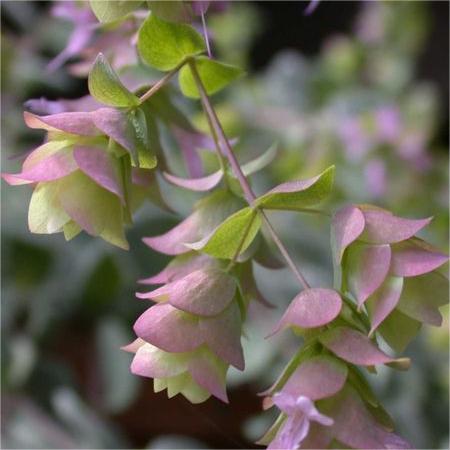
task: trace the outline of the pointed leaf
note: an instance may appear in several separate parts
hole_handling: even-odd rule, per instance
[[[331,227],[332,245],[333,253],[336,263],[340,264],[345,249],[360,236],[364,229],[365,223],[364,216],[360,209],[352,205],[348,205],[338,211],[333,217]]]
[[[223,173],[221,169],[209,175],[204,177],[198,178],[181,178],[170,174],[166,172],[162,172],[164,177],[170,183],[180,187],[194,191],[201,192],[207,191],[212,189],[217,186],[223,177]]]
[[[142,0],[90,0],[89,2],[92,10],[99,21],[103,23],[111,22],[122,18],[139,7],[142,3]]]
[[[281,184],[257,199],[256,198],[255,205],[266,209],[295,210],[301,210],[306,207],[314,205],[325,199],[331,191],[334,174],[334,166],[331,166],[319,175],[313,178],[305,180],[288,182]]]
[[[243,71],[239,68],[234,66],[210,59],[205,56],[200,56],[195,59],[196,67],[203,84],[208,95],[211,95],[219,91],[225,87],[230,83],[243,75]],[[197,88],[195,80],[192,74],[191,67],[186,65],[187,66],[182,67],[179,73],[179,80],[181,91],[186,97],[193,98],[201,98]]]
[[[342,306],[342,300],[339,294],[335,291],[330,289],[316,288],[309,288],[299,293],[292,301],[272,334],[275,333],[288,326],[296,326],[302,328],[314,328],[322,326],[334,320],[338,315]]]
[[[213,395],[228,404],[228,399],[226,391],[226,377],[227,365],[225,364],[211,353],[202,349],[204,351],[197,351],[189,361],[189,372],[196,383]]]
[[[189,313],[202,316],[214,316],[218,314],[226,308],[232,300],[236,289],[236,281],[226,273],[218,269],[210,268],[197,270],[176,281],[170,283],[160,288],[150,292],[138,295],[139,298],[143,298],[159,300],[165,300],[173,306]]]
[[[391,273],[396,276],[411,277],[415,277],[430,272],[439,267],[448,261],[449,257],[430,246],[426,243],[418,239],[410,239],[407,241],[392,245],[392,252]]]
[[[241,254],[249,247],[256,235],[261,225],[261,220],[257,212],[250,207],[247,207],[234,214],[227,219],[213,231],[210,235],[198,242],[191,244],[186,244],[189,248],[206,253],[217,258],[231,259],[237,254]]]
[[[166,22],[151,14],[145,21],[139,30],[138,41],[138,50],[144,62],[159,70],[166,71],[172,70],[186,58],[200,53],[205,50],[205,46],[203,38],[195,29],[188,25],[182,24],[177,24]]]
[[[405,279],[404,287],[398,307],[401,312],[414,319],[431,325],[438,326],[442,325],[442,317],[439,308],[449,302],[449,282],[444,276],[436,272],[431,272],[420,276]]]
[[[336,327],[326,332],[319,336],[319,341],[328,349],[344,360],[357,365],[368,366],[372,366],[382,364],[394,363],[396,360],[383,352],[365,335],[353,329],[346,327]]]
[[[403,352],[412,340],[418,333],[421,326],[420,322],[409,317],[397,309],[394,310],[381,324],[378,328],[378,331],[392,349],[399,353]]]
[[[154,250],[169,255],[177,255],[189,252],[190,250],[184,243],[195,241],[198,235],[197,221],[198,215],[195,213],[185,219],[176,226],[167,232],[159,236],[147,237],[142,239],[145,244]]]
[[[139,103],[139,99],[124,87],[119,78],[112,68],[107,60],[102,53],[99,53],[89,73],[88,82],[89,92],[96,100],[109,106],[122,107],[137,106]]]
[[[57,184],[48,182],[39,183],[34,190],[31,198],[28,213],[28,225],[31,232],[41,234],[50,234],[60,231],[64,224],[70,221],[70,217],[64,210],[59,200]]]
[[[96,127],[109,137],[115,141],[129,152],[133,160],[137,161],[138,156],[134,138],[134,131],[125,112],[112,108],[101,108],[92,112],[92,119]]]
[[[187,370],[189,357],[189,353],[172,353],[166,352],[146,342],[141,340],[143,343],[137,350],[131,365],[131,372],[137,375],[154,378],[164,378],[179,375]]]
[[[272,146],[259,156],[253,160],[250,161],[242,165],[241,168],[245,176],[247,176],[257,172],[268,166],[274,160],[277,155],[278,151],[278,147],[275,142]]]
[[[410,238],[427,225],[428,225],[433,218],[419,219],[406,219],[394,216],[390,212],[379,209],[370,209],[364,208],[363,212],[365,220],[365,230],[361,237],[362,240],[375,244],[389,244],[399,242]]]
[[[388,277],[378,290],[370,297],[366,303],[367,307],[370,312],[371,320],[371,328],[369,336],[371,336],[375,330],[386,318],[394,309],[399,301],[403,286],[403,278],[393,277]]]
[[[198,319],[194,316],[179,310],[168,304],[157,304],[144,312],[137,320],[134,325],[134,330],[137,336],[157,347],[168,352],[186,352],[194,350],[200,346],[204,340],[202,335],[198,329]]]
[[[72,174],[57,181],[59,198],[62,206],[69,216],[88,233],[94,236],[99,236],[107,241],[124,249],[128,249],[128,244],[124,236],[123,223],[123,213],[121,204],[118,197],[100,186],[79,170]]]
[[[368,245],[358,242],[354,242],[347,252],[347,259],[348,265],[345,270],[349,290],[355,298],[360,306],[380,287],[388,274],[391,257],[391,250],[389,245]]]
[[[206,255],[198,254],[193,252],[186,254],[177,256],[171,260],[171,261],[160,273],[148,278],[139,280],[138,283],[151,285],[158,284],[166,284],[178,280],[199,269],[213,267],[217,266],[218,261]]]
[[[375,449],[412,449],[411,445],[399,436],[387,430],[374,418],[356,392],[350,386],[346,386],[337,396],[325,401],[321,402],[321,412],[334,418],[334,424],[326,429],[320,428],[319,430],[343,443],[343,448]],[[309,448],[310,443],[305,441]]]
[[[153,168],[156,164],[156,157],[150,146],[145,115],[140,108],[127,113],[113,108],[101,108],[91,113],[96,127],[109,137],[115,141],[130,153],[134,164],[143,168]]]
[[[187,253],[190,249],[186,244],[195,242],[211,234],[216,228],[226,217],[242,207],[243,201],[226,190],[217,190],[196,203],[194,213],[189,216],[175,227],[167,232],[159,236],[144,238],[143,241],[149,246],[157,251],[172,255]]]
[[[52,181],[64,177],[78,169],[77,165],[73,157],[72,148],[66,147],[54,152],[46,158],[39,161],[31,167],[25,170],[25,164],[21,173],[15,174],[2,174],[3,179],[12,185],[25,184],[43,181]]]
[[[305,361],[295,370],[281,391],[296,397],[301,396],[305,396],[314,401],[332,396],[341,390],[346,381],[348,371],[347,366],[335,358],[323,355],[319,355]]]
[[[67,112],[44,116],[39,116],[28,112],[24,112],[24,119],[27,126],[34,129],[43,129],[49,131],[58,131],[85,136],[95,136],[99,134],[99,131],[95,126],[90,112]]]
[[[147,0],[152,13],[162,19],[170,22],[174,22],[181,23],[185,22],[187,23],[192,21],[193,17],[193,12],[191,6],[186,2],[182,0],[160,1],[162,0]]]
[[[123,188],[117,159],[112,156],[102,149],[91,147],[75,147],[73,154],[76,161],[81,171],[82,171],[101,186],[119,197],[123,203],[125,202]]]
[[[240,340],[241,338],[241,317],[238,305],[234,301],[221,313],[214,317],[200,320],[199,327],[203,335],[204,341],[215,354],[223,360],[240,370],[244,370],[245,366],[243,351]]]
[[[66,241],[69,241],[78,235],[82,230],[80,226],[75,222],[71,219],[70,221],[64,224],[63,227],[63,231]]]

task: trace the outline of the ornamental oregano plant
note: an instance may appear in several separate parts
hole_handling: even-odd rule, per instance
[[[152,301],[133,326],[137,339],[123,349],[134,354],[130,369],[136,375],[152,378],[155,392],[166,390],[169,398],[181,394],[194,404],[213,396],[227,403],[226,376],[229,366],[244,370],[245,364],[241,341],[249,303],[255,300],[266,304],[253,276],[253,264],[276,269],[280,264],[271,247],[275,246],[298,281],[300,290],[269,335],[291,329],[299,338],[299,348],[272,386],[261,394],[263,409],[276,408],[280,416],[258,443],[272,449],[323,448],[411,448],[410,444],[394,433],[394,422],[375,396],[364,373],[376,373],[379,364],[406,371],[410,364],[409,358],[391,356],[379,347],[380,338],[400,355],[423,324],[439,326],[442,319],[438,308],[448,302],[447,279],[437,270],[449,257],[416,236],[432,219],[406,219],[371,204],[348,204],[330,214],[334,286],[311,286],[295,263],[267,216],[266,211],[315,212],[315,207],[332,192],[335,167],[328,167],[311,179],[287,181],[262,194],[254,193],[249,176],[269,165],[276,155],[275,146],[243,165],[238,161],[210,97],[244,74],[239,68],[212,58],[205,25],[207,7],[219,10],[222,2],[90,1],[90,7],[102,25],[97,25],[90,10],[80,10],[71,17],[76,26],[69,50],[55,63],[81,52],[96,28],[108,38],[113,32],[122,37],[116,53],[106,45],[108,57],[99,53],[89,72],[88,82],[91,99],[60,103],[55,113],[55,102],[30,100],[28,107],[41,113],[24,112],[27,126],[47,131],[45,142],[26,157],[21,172],[2,176],[11,185],[31,184],[33,188],[28,217],[30,232],[48,234],[62,232],[68,241],[83,231],[128,250],[124,227],[133,223],[133,215],[146,199],[163,208],[168,208],[159,189],[159,177],[180,188],[204,193],[191,214],[166,233],[142,239],[151,249],[174,257],[164,270],[140,282],[158,288],[136,294],[138,298]],[[128,59],[166,73],[157,82],[129,90],[116,73],[125,44]],[[159,137],[162,126],[168,131],[184,156],[190,179],[171,174],[166,145]],[[209,127],[209,135],[198,131],[176,104],[179,95],[200,102]],[[205,177],[197,149],[215,151],[218,169]],[[189,22],[200,20],[203,26],[203,36]],[[168,82],[178,76],[179,91]],[[85,33],[81,42],[76,40],[76,31]]]

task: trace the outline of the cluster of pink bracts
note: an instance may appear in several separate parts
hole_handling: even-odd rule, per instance
[[[325,448],[334,440],[355,448],[410,448],[409,444],[393,432],[393,425],[380,420],[386,413],[370,391],[357,366],[371,368],[382,364],[405,370],[409,365],[408,358],[394,358],[381,351],[373,337],[379,326],[385,340],[394,348],[406,345],[402,337],[399,342],[381,327],[384,322],[396,308],[412,322],[440,325],[441,318],[438,308],[445,303],[445,279],[436,269],[449,258],[414,235],[429,223],[431,219],[415,220],[399,218],[386,211],[375,207],[350,205],[339,210],[333,217],[332,225],[334,260],[341,270],[346,297],[336,290],[317,288],[306,289],[294,298],[274,332],[289,326],[306,337],[305,356],[298,360],[287,378],[282,376],[265,394],[265,407],[277,406],[281,412],[279,419],[260,442],[274,449]],[[127,348],[136,353],[131,367],[134,373],[154,378],[156,391],[167,387],[170,396],[180,392],[192,401],[202,401],[210,394],[226,401],[225,374],[229,363],[243,369],[242,351],[239,344],[242,319],[235,296],[237,286],[232,277],[221,270],[219,261],[191,251],[188,243],[200,238],[197,212],[163,235],[143,240],[152,248],[178,257],[162,273],[143,281],[148,284],[166,284],[162,287],[138,297],[157,301],[136,321],[135,330],[139,339]],[[422,295],[429,285],[430,278],[440,285],[433,300]],[[357,312],[366,305],[371,327],[359,319]],[[343,297],[355,301],[354,311],[343,301]],[[203,364],[197,364],[198,358],[205,358]],[[189,389],[196,393],[203,389],[197,398]],[[406,293],[402,297],[402,285]]]

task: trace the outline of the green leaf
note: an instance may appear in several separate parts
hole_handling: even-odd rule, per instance
[[[155,167],[157,163],[156,155],[151,147],[147,125],[146,118],[144,111],[139,108],[138,109],[130,111],[127,117],[133,131],[135,146],[137,152],[138,166],[145,169],[150,169]]]
[[[188,117],[178,108],[172,103],[167,87],[161,89],[150,97],[147,101],[143,103],[141,107],[147,112],[152,114],[164,122],[170,125],[174,125],[188,131],[194,132],[195,130]]]
[[[44,182],[38,183],[32,194],[29,206],[28,215],[28,224],[30,232],[40,234],[50,234],[59,232],[66,223],[70,221],[70,217],[63,209],[59,200],[58,193],[58,181],[54,182]]]
[[[289,182],[281,184],[257,199],[256,198],[255,205],[266,209],[289,210],[296,210],[300,211],[305,208],[319,203],[327,197],[331,191],[333,185],[334,173],[334,166],[331,166],[319,175],[311,179]]]
[[[177,24],[166,22],[153,15],[149,16],[140,28],[138,38],[138,50],[144,62],[157,69],[163,71],[168,71],[173,69],[181,63],[186,58],[200,53],[205,50],[205,45],[202,36],[191,26],[184,24]]]
[[[195,62],[198,72],[208,94],[213,94],[219,91],[228,85],[229,83],[243,75],[243,72],[240,68],[213,60],[212,60],[205,56],[201,56],[195,59]],[[185,66],[180,70],[179,77],[179,81],[181,90],[184,95],[191,98],[201,98],[198,90],[190,66]]]
[[[108,242],[124,249],[128,249],[128,244],[124,235],[123,222],[123,210],[119,198],[115,195],[98,185],[81,171],[77,171],[52,183],[57,190],[58,199],[64,209],[69,216],[88,233],[94,236],[99,236]]]
[[[173,0],[169,1],[165,0],[149,0],[148,4],[153,14],[166,21],[179,23],[186,22],[191,22],[193,17],[193,12],[191,6],[186,2],[182,0]]]
[[[255,210],[250,207],[246,207],[235,213],[229,217],[213,231],[210,235],[198,242],[187,245],[192,249],[206,253],[217,258],[232,259],[237,253],[241,254],[249,247],[256,235],[261,225],[261,221],[260,217]]]
[[[90,0],[90,6],[95,15],[99,21],[103,23],[110,22],[120,19],[136,9],[142,4],[142,0]]]
[[[139,99],[133,94],[125,88],[103,54],[99,53],[89,74],[88,83],[89,91],[94,98],[100,102],[110,106],[123,107],[135,106],[139,104]]]
[[[398,310],[412,319],[438,327],[442,325],[442,317],[439,308],[445,305],[449,302],[449,283],[448,279],[438,272],[431,272],[415,277],[409,277],[405,278],[404,288],[397,306]]]
[[[257,172],[261,170],[270,164],[275,158],[277,154],[278,150],[277,143],[273,143],[266,151],[256,158],[242,165],[241,168],[245,176],[247,176]]]
[[[378,331],[391,348],[401,354],[418,333],[421,327],[421,323],[409,317],[401,312],[397,309],[394,310],[381,324],[378,329]]]
[[[68,222],[63,226],[63,231],[66,241],[70,241],[71,240],[79,234],[82,230],[80,226],[75,222],[72,220]]]

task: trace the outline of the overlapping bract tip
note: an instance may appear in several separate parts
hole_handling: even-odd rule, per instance
[[[370,336],[378,330],[393,348],[404,348],[390,330],[390,318],[395,311],[400,311],[413,320],[406,326],[416,328],[415,322],[422,322],[439,325],[441,316],[438,310],[445,302],[439,292],[436,293],[437,301],[432,301],[428,294],[419,299],[416,292],[425,291],[430,278],[447,292],[444,286],[445,282],[438,280],[445,278],[435,271],[448,261],[449,257],[415,235],[430,223],[431,218],[419,219],[406,219],[395,216],[388,211],[369,205],[350,205],[342,208],[332,217],[332,244],[335,266],[342,266],[342,275],[348,289],[360,309],[364,306],[368,309],[371,321]],[[412,284],[417,288],[415,293],[411,288]]]
[[[139,317],[134,326],[135,333],[143,344],[142,350],[138,350],[132,364],[133,373],[158,379],[165,379],[165,382],[155,381],[155,388],[167,388],[169,396],[180,392],[190,400],[196,402],[205,400],[211,394],[226,402],[225,374],[230,364],[241,370],[244,370],[244,358],[240,341],[242,321],[240,309],[236,299],[237,284],[234,278],[213,264],[208,267],[186,272],[193,267],[190,263],[196,259],[195,254],[183,259],[183,264],[172,264],[171,270],[167,269],[161,280],[167,280],[167,284],[147,293],[139,294],[140,298],[150,299],[158,303],[149,308]],[[205,395],[194,397],[191,391],[200,387]],[[156,360],[164,362],[166,371],[160,371],[161,366],[156,364]],[[131,345],[131,350],[135,350],[135,345]]]

